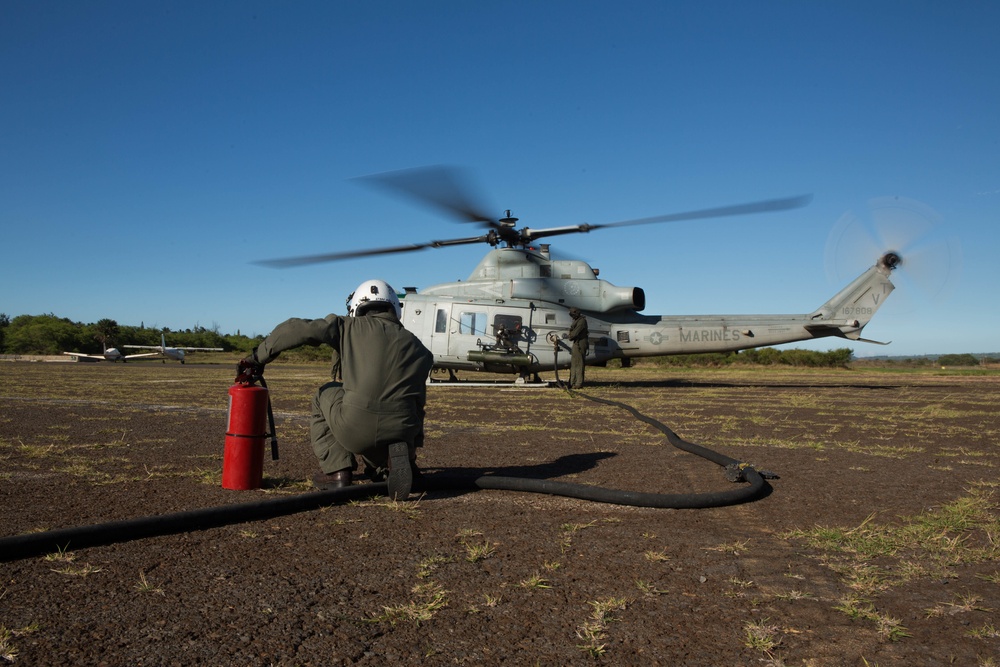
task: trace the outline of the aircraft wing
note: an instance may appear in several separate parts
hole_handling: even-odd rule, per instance
[[[102,355],[93,355],[81,353],[71,352],[62,352],[62,354],[77,358],[84,358],[100,360],[105,360],[105,357]]]
[[[188,351],[224,351],[224,348],[212,348],[190,347],[180,347],[168,346],[169,349]],[[136,349],[150,349],[163,351],[163,347],[156,345],[152,346],[146,345],[122,345],[123,348]]]

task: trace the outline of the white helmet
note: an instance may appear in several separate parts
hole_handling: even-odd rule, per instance
[[[391,305],[397,318],[401,318],[401,304],[393,288],[382,280],[375,279],[363,282],[358,287],[347,299],[347,315],[357,317],[362,315],[373,305],[379,303],[387,303]]]

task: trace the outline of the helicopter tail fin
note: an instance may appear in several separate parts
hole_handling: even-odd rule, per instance
[[[894,253],[885,253],[876,263],[809,316],[813,323],[805,327],[816,335],[834,335],[856,340],[866,340],[861,338],[861,331],[882,305],[895,287],[890,279],[891,271],[898,267],[901,261],[900,257]]]

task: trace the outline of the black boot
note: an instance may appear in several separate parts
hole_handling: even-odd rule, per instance
[[[347,487],[352,484],[352,471],[349,467],[332,473],[325,473],[321,472],[314,475],[313,480],[314,486],[321,490],[332,490]]]
[[[413,472],[411,466],[409,447],[406,442],[397,442],[388,446],[388,461],[389,473],[387,483],[389,497],[396,501],[407,499],[411,491],[413,479]]]

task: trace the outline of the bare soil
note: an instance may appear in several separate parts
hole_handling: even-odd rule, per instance
[[[649,509],[506,491],[431,492],[401,504],[377,497],[276,518],[99,546],[0,563],[0,664],[37,665],[569,665],[996,665],[1000,654],[1000,515],[996,507],[1000,375],[908,374],[861,371],[638,369],[589,369],[585,394],[621,401],[670,426],[680,437],[779,474],[766,498],[738,506],[693,510]],[[279,461],[266,460],[264,490],[226,491],[220,483],[230,366],[135,363],[126,364],[0,363],[0,537],[310,493],[308,481],[317,468],[308,442],[308,399],[326,376],[323,367],[274,365],[267,369],[282,449]],[[730,489],[719,466],[671,447],[660,433],[621,410],[556,390],[432,386],[429,391],[427,442],[418,461],[427,474],[510,475],[664,494]],[[935,526],[930,537],[912,538],[917,524]]]

